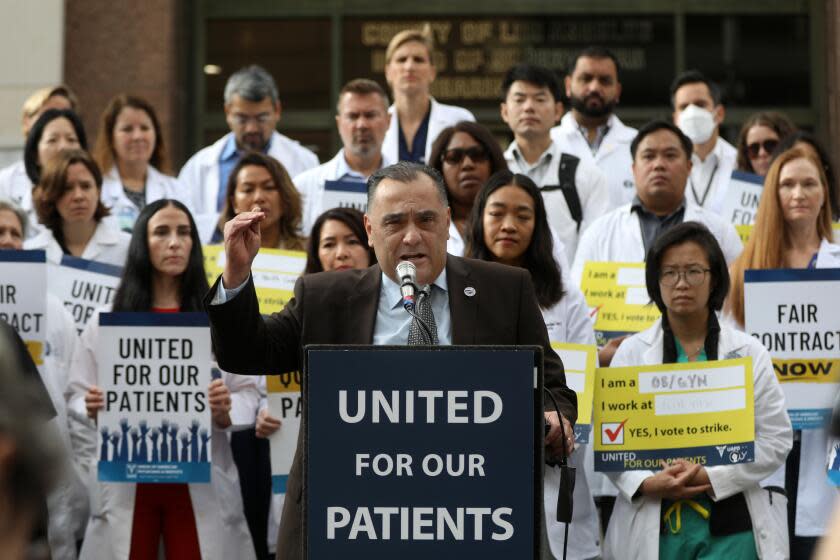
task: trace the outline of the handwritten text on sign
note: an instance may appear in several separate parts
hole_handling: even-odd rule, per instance
[[[812,429],[826,426],[840,382],[840,297],[840,269],[779,270],[748,270],[745,274],[745,325],[747,332],[758,339],[768,350],[773,360],[774,369],[784,391],[787,409],[795,429]]]
[[[595,436],[595,467],[597,471],[615,471],[659,469],[661,460],[686,459],[704,465],[722,465],[753,461],[754,447],[754,422],[752,362],[751,357],[723,361],[598,369],[595,390],[594,416]]]

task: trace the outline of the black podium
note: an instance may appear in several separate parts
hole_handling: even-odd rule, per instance
[[[538,347],[469,347],[309,346],[305,349],[303,389],[307,403],[304,412],[304,532],[306,559],[350,558],[412,560],[416,559],[477,558],[484,560],[539,559],[543,452],[542,348]]]

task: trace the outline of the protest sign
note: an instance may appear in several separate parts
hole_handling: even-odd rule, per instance
[[[30,251],[2,250],[0,254],[0,265],[3,271],[0,280],[0,319],[10,325],[18,334],[25,343],[34,363],[39,367],[43,364],[45,352],[45,340],[47,327],[46,308],[47,277],[46,272],[46,259],[44,250]]]
[[[736,226],[746,226],[754,223],[763,187],[764,178],[754,174],[736,170],[732,174],[731,179],[726,189],[725,193],[722,216],[724,220]]]
[[[81,332],[96,310],[112,303],[121,278],[122,268],[114,265],[63,255],[60,266],[49,264],[48,290],[65,306],[72,317],[78,331]]]
[[[207,393],[211,378],[211,346],[208,320],[204,313],[100,313],[97,351],[99,384],[105,396],[105,407],[98,413],[98,478],[105,482],[132,482],[205,483],[210,481],[212,423]]]
[[[421,350],[388,348],[309,348],[306,352],[306,481],[304,510],[309,558],[423,559],[432,558],[535,559],[539,537],[543,425],[541,379],[537,349],[527,348],[489,350],[485,348],[443,347]]]
[[[840,297],[840,269],[778,269],[774,270],[745,270],[744,294],[745,326],[747,332],[758,339],[768,350],[773,360],[773,367],[784,391],[786,404],[794,429],[812,429],[826,427],[837,391],[840,386]]]
[[[279,375],[266,375],[268,408],[271,415],[281,421],[281,427],[269,437],[271,458],[272,488],[274,494],[285,494],[288,477],[297,445],[302,413],[301,386],[301,372],[292,372]]]
[[[306,253],[302,252],[263,248],[259,250],[251,269],[261,313],[268,314],[281,311],[292,297],[295,283],[305,268],[306,262]],[[208,282],[212,285],[224,271],[225,261],[224,245],[205,245],[203,249],[205,266]]]
[[[583,444],[590,442],[593,394],[597,364],[597,347],[593,345],[574,344],[551,341],[551,345],[561,359],[565,373],[567,386],[577,394],[578,416],[575,425],[575,442]]]
[[[590,309],[590,316],[594,318],[594,327],[598,344],[602,346],[609,339],[631,333],[639,332],[649,327],[659,318],[660,312],[650,301],[646,288],[644,263],[601,262],[585,262],[581,284],[581,288]]]
[[[367,185],[366,181],[357,181],[339,180],[333,181],[327,180],[325,183],[321,208],[324,210],[335,208],[353,208],[363,213],[366,212],[367,200]]]
[[[594,437],[595,471],[659,470],[661,460],[685,459],[705,466],[726,465],[753,461],[755,436],[752,359],[748,357],[721,361],[606,368],[597,369],[593,423],[597,431]]]

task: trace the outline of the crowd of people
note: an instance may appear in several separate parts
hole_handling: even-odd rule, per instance
[[[602,342],[598,355],[601,367],[705,361],[751,355],[754,364],[755,462],[712,468],[679,461],[655,471],[596,474],[590,444],[579,444],[570,458],[578,473],[567,543],[552,510],[561,480],[554,468],[546,468],[545,557],[594,558],[809,558],[825,528],[837,494],[825,477],[827,430],[793,431],[767,350],[744,332],[744,270],[785,268],[840,268],[840,251],[831,228],[840,213],[835,176],[823,146],[780,112],[760,112],[746,119],[734,147],[719,134],[726,113],[719,87],[696,70],[675,77],[671,88],[672,120],[653,120],[637,130],[622,123],[615,112],[622,93],[620,61],[607,49],[592,46],[576,55],[562,82],[552,70],[525,63],[511,67],[500,85],[500,116],[514,138],[506,148],[466,109],[437,102],[429,93],[435,74],[432,39],[422,30],[398,32],[386,50],[385,76],[390,92],[373,80],[353,79],[338,94],[335,120],[343,148],[323,165],[312,151],[277,131],[281,105],[275,80],[260,66],[243,67],[228,78],[223,102],[230,133],[192,156],[173,177],[160,123],[152,104],[129,93],[115,96],[104,111],[92,150],[78,113],[78,100],[66,85],[35,92],[23,106],[24,159],[0,171],[0,249],[43,249],[50,264],[68,255],[123,267],[121,281],[108,311],[186,312],[204,310],[208,291],[201,246],[226,242],[231,219],[253,214],[260,248],[305,252],[305,276],[372,267],[387,239],[367,215],[373,195],[368,180],[398,162],[416,162],[444,189],[449,213],[447,253],[527,270],[549,341],[595,345],[595,331],[581,287],[586,262],[645,262],[648,294],[662,315],[647,331]],[[96,481],[97,413],[105,405],[97,377],[97,318],[78,336],[72,319],[54,296],[47,296],[49,353],[40,373],[54,411],[55,442],[69,457],[46,498],[47,527],[38,532],[38,502],[27,520],[37,538],[47,538],[52,559],[156,558],[160,541],[169,558],[283,558],[285,532],[276,530],[284,507],[282,495],[272,497],[267,438],[282,426],[267,408],[265,382],[261,377],[226,373],[206,387],[214,425],[211,484],[115,484]],[[721,212],[735,170],[762,176],[765,185],[747,244]],[[439,318],[441,342],[455,340]],[[684,505],[679,523],[672,520],[674,506]]]

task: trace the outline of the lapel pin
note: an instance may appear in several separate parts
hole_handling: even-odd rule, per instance
[[[464,289],[464,293],[467,297],[471,297],[475,295],[476,293],[476,289],[471,286],[469,286]]]

